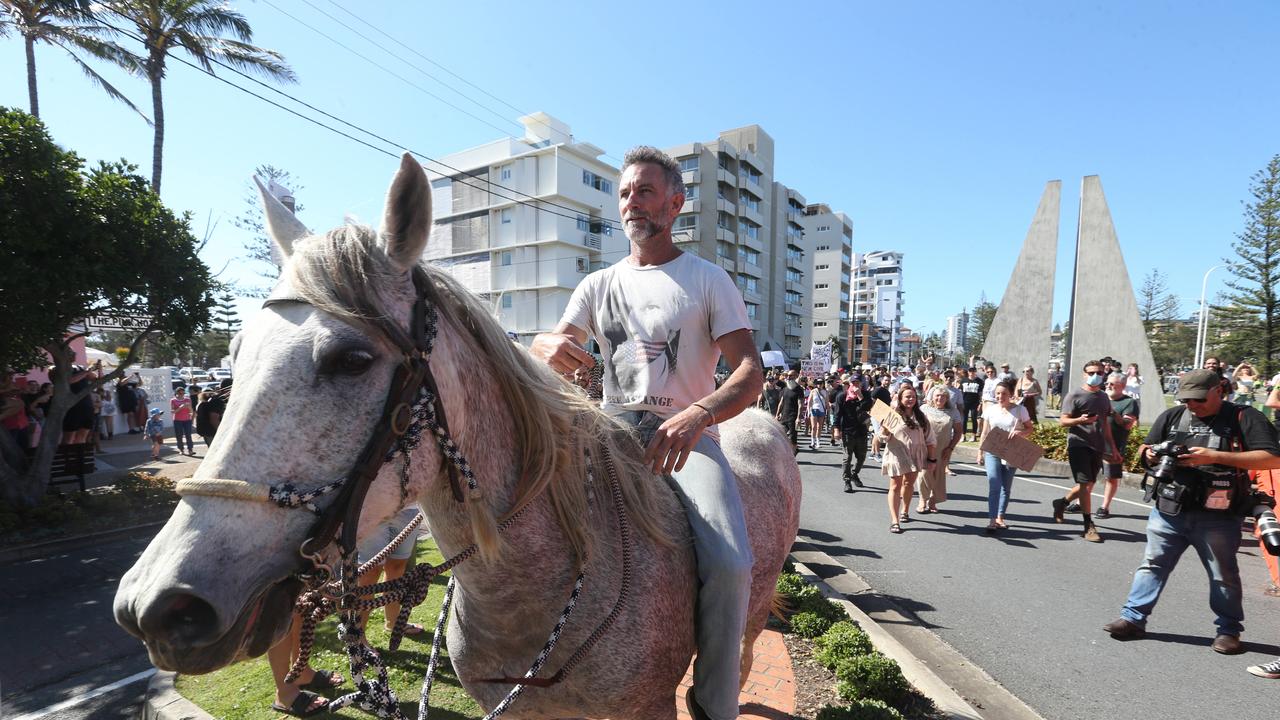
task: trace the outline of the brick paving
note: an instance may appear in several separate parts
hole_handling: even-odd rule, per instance
[[[743,688],[739,699],[741,719],[764,718],[770,720],[784,720],[792,717],[795,706],[794,678],[791,661],[781,635],[777,630],[765,629],[754,644],[754,661],[746,684]],[[691,667],[677,689],[677,720],[693,720],[685,708],[684,697],[692,682],[692,669]]]

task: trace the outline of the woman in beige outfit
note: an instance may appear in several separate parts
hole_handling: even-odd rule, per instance
[[[882,474],[890,478],[888,502],[891,519],[890,532],[897,534],[902,532],[899,522],[910,521],[908,510],[910,504],[913,485],[919,472],[936,463],[937,459],[935,453],[936,444],[931,427],[919,405],[918,395],[914,387],[904,382],[897,392],[892,408],[898,415],[899,422],[891,422],[892,418],[886,418],[879,432],[885,448],[881,466]],[[888,430],[890,425],[896,426],[893,431]]]
[[[923,409],[934,436],[936,446],[939,450],[936,463],[924,470],[918,478],[919,503],[916,510],[921,514],[937,512],[937,503],[946,501],[946,486],[950,456],[961,435],[962,418],[959,412],[951,407],[950,394],[946,386],[939,384],[926,393],[927,401]]]

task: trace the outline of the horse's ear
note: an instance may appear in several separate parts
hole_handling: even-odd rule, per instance
[[[255,174],[253,179],[259,190],[263,206],[267,233],[279,251],[280,261],[292,255],[294,241],[309,236],[310,232],[302,223],[262,182]]]
[[[431,226],[431,207],[430,186],[423,168],[408,152],[402,155],[400,167],[393,180],[387,196],[381,233],[388,256],[401,270],[408,271],[418,263],[427,242]]]

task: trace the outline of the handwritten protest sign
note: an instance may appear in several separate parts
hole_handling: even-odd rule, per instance
[[[906,424],[900,414],[892,409],[889,405],[880,400],[876,400],[869,413],[874,420],[891,433],[895,433]]]
[[[1000,458],[1010,465],[1026,472],[1031,471],[1044,453],[1043,449],[1025,437],[1011,435],[1009,431],[995,427],[988,427],[982,438],[980,450],[990,453]]]

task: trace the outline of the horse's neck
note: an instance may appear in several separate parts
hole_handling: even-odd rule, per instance
[[[518,447],[508,401],[494,380],[494,372],[474,345],[462,339],[454,327],[443,324],[432,361],[451,435],[474,471],[481,499],[471,498],[463,481],[464,503],[454,500],[437,448],[424,445],[416,451],[425,461],[412,463],[417,469],[418,497],[438,546],[446,559],[473,544],[474,535],[465,503],[484,502],[497,518],[506,515],[512,508],[518,489]],[[539,586],[556,587],[553,594],[560,595],[559,580],[572,563],[570,553],[545,496],[536,499],[503,536],[501,557],[491,564],[473,557],[455,570],[470,613],[511,617],[512,601],[527,593],[540,594]]]

